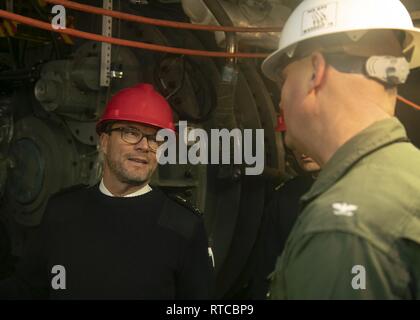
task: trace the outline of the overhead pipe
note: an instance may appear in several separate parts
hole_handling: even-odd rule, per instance
[[[397,95],[397,99],[403,103],[419,111],[420,111],[420,105],[418,105],[415,103],[399,95]]]
[[[234,32],[252,33],[263,32],[279,32],[283,29],[280,27],[242,27],[226,26],[200,25],[189,23],[149,18],[125,13],[113,10],[109,10],[93,6],[78,3],[73,1],[65,0],[44,0],[44,2],[66,6],[64,7],[79,11],[100,15],[104,15],[123,20],[144,24],[148,24],[158,26],[182,29],[194,30],[211,31]]]
[[[102,36],[95,34],[85,32],[70,28],[56,30],[52,28],[51,24],[24,16],[12,13],[4,10],[0,10],[0,17],[9,20],[14,21],[34,27],[54,32],[67,34],[71,36],[95,41],[111,43],[112,44],[154,51],[167,53],[180,54],[218,58],[264,58],[268,56],[268,54],[262,53],[237,53],[219,52],[200,50],[196,50],[177,48],[152,44]],[[413,102],[401,96],[397,96],[397,99],[407,105],[415,109],[420,111],[420,106]],[[44,0],[48,2],[53,0]]]
[[[135,48],[153,51],[167,53],[183,55],[198,56],[218,58],[264,58],[269,55],[265,53],[238,53],[240,52],[233,53],[212,51],[185,49],[153,44],[143,42],[127,40],[118,38],[108,37],[100,35],[77,30],[72,28],[58,29],[54,29],[51,24],[46,22],[9,12],[4,10],[0,10],[0,17],[6,19],[14,21],[34,27],[46,30],[89,40],[109,43],[117,45]]]

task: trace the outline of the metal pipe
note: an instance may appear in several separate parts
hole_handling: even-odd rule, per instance
[[[0,11],[0,17],[6,19],[18,22],[38,28],[81,38],[95,41],[111,43],[117,45],[130,47],[160,52],[196,56],[214,57],[221,58],[231,57],[246,58],[264,58],[269,55],[265,53],[244,53],[238,52],[234,54],[225,52],[198,50],[171,47],[147,43],[138,41],[134,41],[110,37],[105,37],[101,35],[80,31],[72,28],[54,30],[50,23],[30,18],[30,17],[20,15],[1,10]]]
[[[258,32],[280,32],[283,28],[275,27],[268,27],[264,28],[260,27],[244,27],[205,25],[197,25],[188,23],[158,19],[154,19],[135,15],[113,10],[108,10],[71,1],[65,0],[43,0],[46,2],[52,4],[59,4],[64,6],[67,8],[89,13],[100,15],[104,15],[119,19],[140,23],[173,28],[193,30],[214,31],[224,31],[253,33]]]
[[[232,21],[218,0],[203,0],[206,5],[221,26],[226,26],[233,27],[233,23]],[[237,37],[235,32],[231,32],[225,31],[226,41],[226,52],[233,54],[237,52],[238,47],[237,42]],[[236,58],[228,58],[229,64],[234,65],[236,62]]]

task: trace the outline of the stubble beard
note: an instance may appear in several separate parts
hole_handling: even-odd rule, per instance
[[[147,173],[139,173],[137,176],[129,172],[122,166],[121,162],[116,161],[110,157],[106,157],[106,162],[110,170],[119,181],[126,184],[134,186],[140,186],[144,185],[149,182],[153,173],[153,169],[149,169]]]

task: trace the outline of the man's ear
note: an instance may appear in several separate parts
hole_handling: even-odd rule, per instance
[[[322,85],[325,79],[326,73],[327,64],[325,59],[323,55],[319,52],[314,52],[311,56],[312,69],[313,75],[312,73],[311,84],[311,89],[313,89],[317,91]]]
[[[105,133],[101,133],[100,137],[99,138],[99,144],[101,152],[106,155],[107,153],[107,148],[109,140],[109,135]]]

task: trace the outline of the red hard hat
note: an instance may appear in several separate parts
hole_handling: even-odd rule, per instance
[[[156,91],[152,85],[146,83],[142,83],[135,86],[121,90],[113,96],[106,107],[105,111],[101,118],[96,125],[96,130],[99,135],[100,133],[102,124],[108,121],[130,121],[153,126],[163,129],[169,129],[175,131],[173,120],[173,115],[172,110],[165,98]]]

